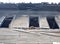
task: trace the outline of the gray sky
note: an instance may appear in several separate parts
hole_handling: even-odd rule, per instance
[[[53,2],[56,3],[60,2],[60,0],[0,0],[0,2],[4,2],[4,3],[6,2],[17,3],[21,2],[20,3],[22,2],[29,3],[29,2],[36,3],[45,2],[49,2],[49,3]]]

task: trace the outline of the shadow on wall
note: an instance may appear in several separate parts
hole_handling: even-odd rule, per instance
[[[51,16],[52,17],[47,17],[47,21],[51,29],[59,29],[59,27],[55,20],[55,17]]]
[[[39,27],[38,17],[29,17],[29,27]]]
[[[6,17],[3,21],[0,27],[3,28],[9,28],[9,24],[10,24],[13,18],[14,17]]]

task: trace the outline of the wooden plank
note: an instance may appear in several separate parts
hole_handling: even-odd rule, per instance
[[[5,16],[2,16],[0,19],[0,27],[2,23],[5,18]]]
[[[48,21],[47,23],[46,17],[41,18],[43,17],[40,18],[39,16],[39,22],[40,28],[49,28]]]
[[[60,16],[56,16],[55,19],[60,29]]]
[[[14,23],[12,27],[23,28],[28,28],[29,26],[29,17],[27,16],[21,16],[20,18],[16,19],[15,19],[13,23]]]

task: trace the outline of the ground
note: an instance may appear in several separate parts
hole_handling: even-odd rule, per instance
[[[56,30],[50,30],[42,29],[44,30],[38,29],[39,30],[34,29],[28,30],[30,29],[26,30],[22,29],[23,30],[19,29],[15,29],[11,30],[13,29],[9,29],[5,28],[7,29],[2,28],[1,30],[0,28],[0,43],[9,44],[52,44],[54,42],[60,42],[60,30],[56,29],[58,30],[54,29]]]

